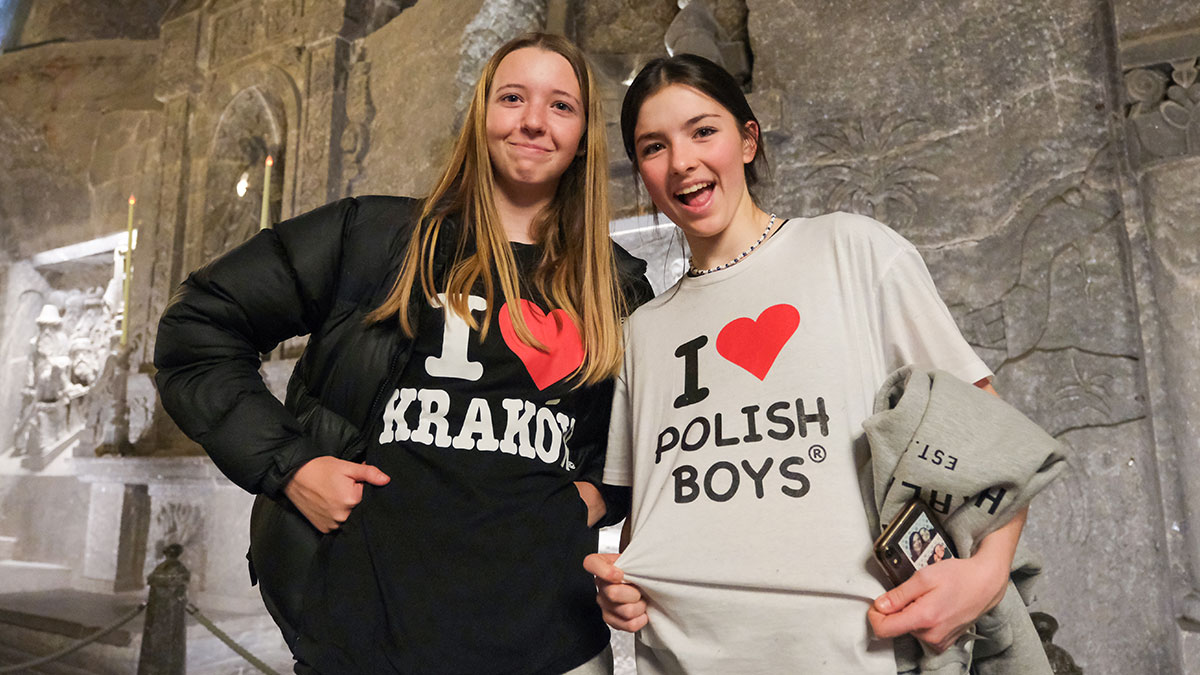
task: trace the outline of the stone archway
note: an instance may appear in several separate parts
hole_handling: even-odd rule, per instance
[[[201,247],[203,260],[208,260],[227,251],[252,236],[260,228],[260,217],[265,178],[264,161],[268,155],[275,160],[271,168],[268,219],[270,223],[278,222],[282,210],[283,180],[286,164],[287,119],[281,104],[255,85],[236,93],[221,113],[208,158],[204,187],[203,236]]]

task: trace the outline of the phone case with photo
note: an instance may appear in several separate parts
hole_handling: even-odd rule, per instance
[[[920,500],[915,499],[906,505],[899,515],[876,540],[874,546],[875,557],[890,580],[896,585],[903,583],[920,569],[945,559],[958,557],[953,543],[932,510]]]

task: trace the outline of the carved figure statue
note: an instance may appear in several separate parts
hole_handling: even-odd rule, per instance
[[[37,318],[38,333],[31,341],[31,358],[21,410],[14,432],[14,456],[25,456],[36,459],[66,429],[66,400],[64,393],[69,383],[70,360],[67,354],[67,338],[62,329],[62,320],[57,307],[52,304],[46,304]]]
[[[92,393],[104,378],[105,364],[110,355],[113,335],[112,314],[105,305],[103,289],[98,287],[86,290],[73,290],[59,293],[57,302],[63,306],[62,314],[57,303],[45,303],[36,321],[39,333],[30,341],[30,364],[23,393],[21,410],[13,429],[13,456],[25,457],[22,462],[27,468],[40,469],[53,458],[50,454],[95,417],[95,409],[104,405],[103,396]]]
[[[67,377],[70,363],[67,354],[67,337],[62,328],[62,323],[58,308],[51,304],[45,304],[37,319],[38,333],[33,340],[33,357],[31,362],[33,387],[35,391],[35,400],[39,402],[53,402],[59,399],[68,382]]]

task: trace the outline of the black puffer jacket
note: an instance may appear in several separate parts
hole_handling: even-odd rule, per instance
[[[394,283],[422,202],[408,198],[375,196],[340,200],[267,229],[189,276],[176,293],[160,321],[155,353],[156,381],[164,408],[189,437],[201,444],[226,477],[251,493],[259,494],[252,517],[251,563],[261,582],[264,599],[292,645],[302,577],[318,541],[318,534],[282,495],[292,473],[312,458],[328,454],[352,461],[362,455],[388,380],[404,370],[412,342],[399,338],[396,320],[368,324],[363,317],[382,303]],[[290,380],[284,405],[268,391],[259,373],[260,357],[287,338],[308,334],[309,343]],[[644,263],[613,244],[623,291],[631,310],[652,296]],[[599,438],[577,451],[595,461],[581,464],[580,479],[600,484],[605,438]],[[453,236],[443,236],[435,258],[435,278],[444,268]],[[625,505],[611,504],[612,516],[623,516]]]

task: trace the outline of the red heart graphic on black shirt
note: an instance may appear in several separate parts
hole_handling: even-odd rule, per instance
[[[535,338],[548,348],[548,352],[543,352],[521,341],[512,324],[507,302],[499,310],[499,321],[502,337],[510,349],[519,357],[539,390],[543,390],[574,372],[584,360],[584,348],[578,329],[564,310],[556,308],[548,314],[530,300],[520,299],[520,308],[523,319]]]

